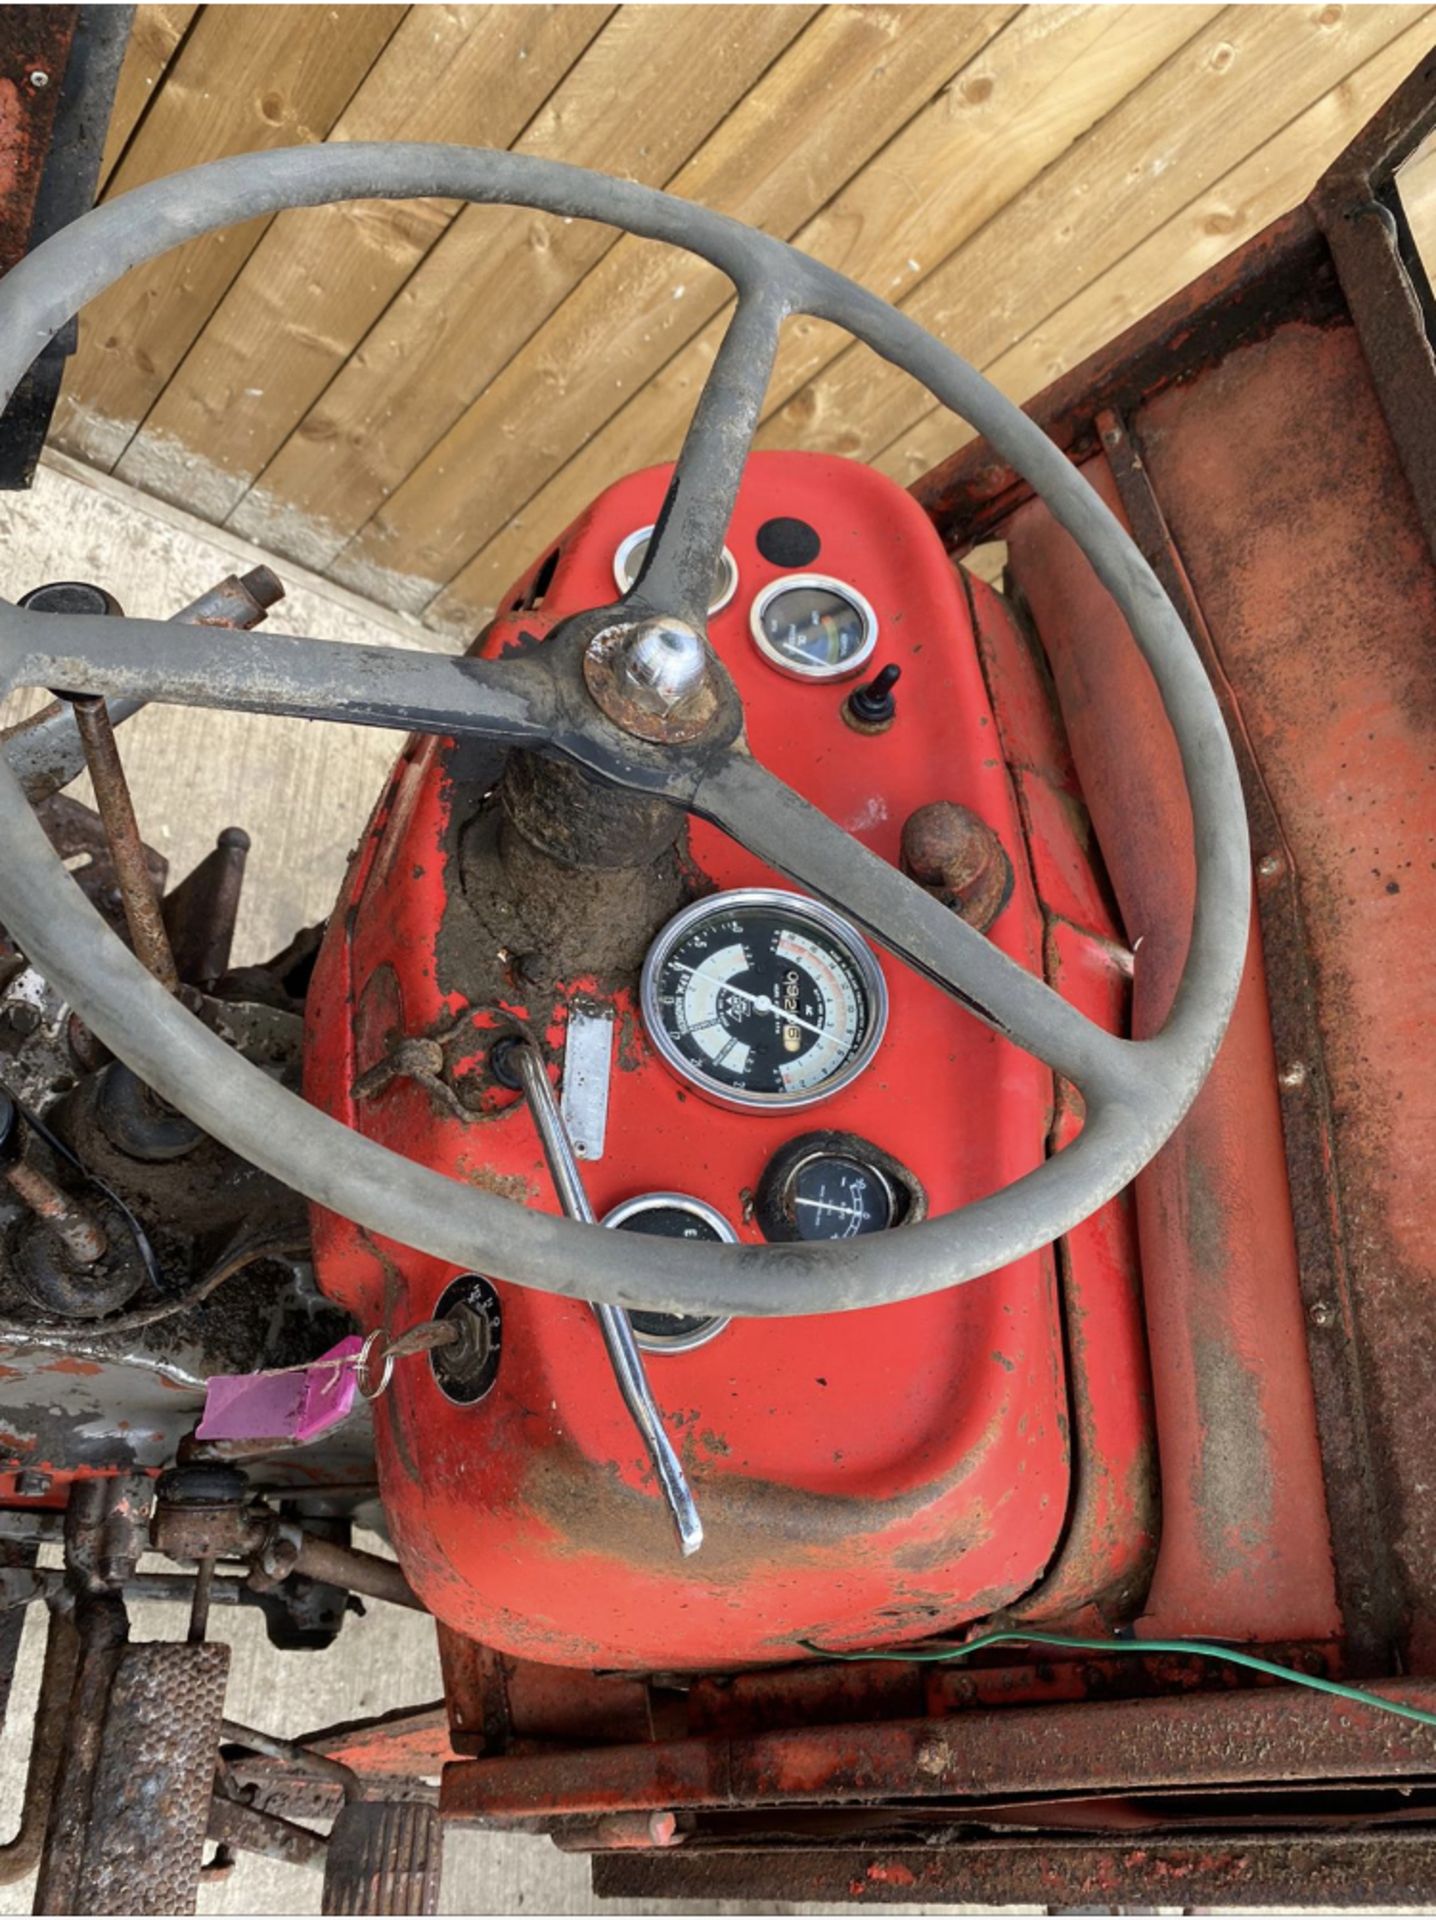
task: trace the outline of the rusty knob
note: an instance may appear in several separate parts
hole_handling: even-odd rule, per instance
[[[972,810],[956,802],[937,801],[919,808],[905,821],[901,841],[901,869],[981,932],[991,926],[1010,898],[1014,876],[1011,862],[996,832]]]

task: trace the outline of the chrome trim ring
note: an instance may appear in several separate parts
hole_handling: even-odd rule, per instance
[[[860,672],[872,657],[879,635],[878,619],[872,605],[860,591],[847,581],[820,573],[806,572],[786,574],[772,581],[756,595],[750,607],[749,624],[750,635],[758,651],[769,665],[789,678],[810,683],[826,683],[844,680]],[[847,599],[863,617],[866,631],[858,652],[849,660],[837,665],[801,665],[779,651],[763,631],[762,616],[768,605],[783,592],[802,588],[824,588]]]
[[[709,1227],[717,1240],[725,1244],[737,1244],[739,1236],[729,1221],[715,1208],[694,1196],[676,1192],[654,1191],[638,1195],[618,1204],[603,1217],[601,1225],[620,1230],[626,1221],[641,1213],[662,1209],[684,1211]],[[646,1352],[668,1354],[691,1351],[708,1343],[729,1326],[730,1316],[716,1316],[700,1320],[699,1324],[685,1332],[669,1336],[642,1331],[633,1320],[633,1313],[643,1309],[629,1309],[629,1315],[636,1343]]]
[[[655,526],[651,524],[634,530],[621,541],[614,554],[612,565],[615,582],[621,594],[627,594],[635,583],[635,574],[629,570],[629,560],[639,544],[650,539]],[[710,616],[722,610],[732,601],[739,583],[739,574],[736,559],[726,544],[721,549],[720,564],[723,570],[723,588],[717,597],[710,599],[706,610]]]
[[[640,1011],[649,1040],[670,1069],[718,1104],[742,1110],[793,1111],[815,1105],[845,1088],[872,1062],[884,1036],[890,1006],[886,980],[874,950],[852,923],[822,902],[786,890],[758,887],[731,890],[702,897],[675,915],[657,935],[645,959],[640,982]],[[860,1046],[847,1063],[820,1086],[791,1093],[752,1093],[710,1078],[681,1052],[665,1028],[658,1002],[658,977],[675,947],[694,926],[715,915],[749,909],[780,910],[809,923],[844,946],[868,1000],[868,1028]]]

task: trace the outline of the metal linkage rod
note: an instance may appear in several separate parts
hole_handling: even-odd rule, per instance
[[[180,980],[157,895],[150,874],[128,784],[119,755],[115,732],[102,696],[69,694],[94,790],[98,810],[115,868],[134,951],[151,974],[171,993],[178,993]]]

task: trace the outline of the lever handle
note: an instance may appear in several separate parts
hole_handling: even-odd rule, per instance
[[[703,1541],[703,1528],[685,1473],[663,1425],[626,1311],[611,1305],[593,1303],[613,1372],[627,1408],[643,1440],[669,1507],[684,1557],[696,1553]],[[538,1048],[521,1038],[510,1046],[505,1064],[515,1071],[529,1104],[560,1202],[567,1216],[593,1225],[596,1218],[583,1185],[579,1162]]]

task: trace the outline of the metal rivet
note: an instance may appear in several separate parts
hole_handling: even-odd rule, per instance
[[[35,89],[40,90],[48,86],[50,76],[46,71],[39,69],[31,71],[28,77],[30,83]]]
[[[1334,1324],[1337,1317],[1335,1310],[1329,1302],[1318,1301],[1313,1303],[1309,1310],[1309,1318],[1316,1327],[1324,1328]]]
[[[1280,1070],[1278,1076],[1279,1084],[1286,1089],[1298,1089],[1306,1083],[1307,1071],[1304,1064],[1298,1061],[1289,1064]]]
[[[1261,857],[1257,865],[1258,874],[1264,878],[1273,878],[1281,874],[1284,868],[1284,861],[1280,854],[1270,853]]]

